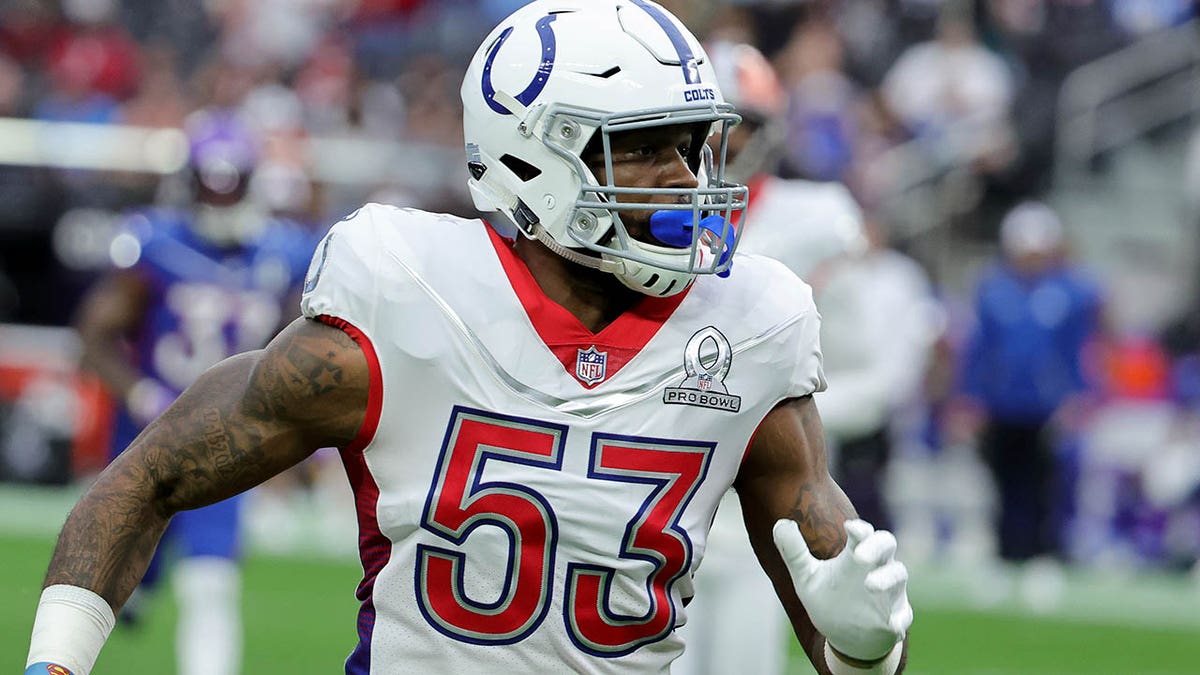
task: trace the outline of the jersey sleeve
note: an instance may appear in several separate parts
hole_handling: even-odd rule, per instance
[[[803,250],[798,253],[808,259],[804,271],[794,270],[803,277],[812,273],[815,268],[834,259],[857,256],[865,252],[868,244],[862,211],[849,189],[841,183],[823,183],[805,198],[796,200],[796,208],[806,213],[806,218],[812,229],[811,234],[803,243]]]
[[[374,333],[379,281],[377,271],[381,254],[376,227],[376,205],[366,205],[333,226],[317,246],[305,278],[301,300],[301,311],[306,318],[326,320],[333,319],[343,321],[369,334]]]
[[[800,302],[800,314],[791,332],[789,346],[794,365],[788,385],[787,398],[801,397],[825,390],[826,382],[823,370],[819,336],[820,328],[820,316],[813,300],[811,288],[806,284],[802,284]]]
[[[844,255],[856,255],[864,252],[868,244],[862,209],[847,186],[839,182],[828,185],[828,199],[829,223],[834,235],[840,246],[840,253]]]

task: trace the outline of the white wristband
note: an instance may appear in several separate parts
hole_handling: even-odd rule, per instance
[[[825,641],[824,654],[827,666],[833,675],[895,675],[899,667],[905,641],[900,640],[883,660],[867,668],[861,668],[848,664],[835,654],[832,647]]]
[[[61,665],[76,675],[88,675],[115,624],[115,616],[109,604],[93,591],[72,585],[52,585],[43,590],[34,623],[26,667],[39,662],[47,662]]]

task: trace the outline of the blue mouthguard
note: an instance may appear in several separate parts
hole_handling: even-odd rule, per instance
[[[651,235],[668,246],[682,247],[690,247],[693,240],[693,212],[682,210],[664,210],[651,213],[650,224]],[[723,265],[731,256],[736,235],[733,227],[726,227],[726,220],[720,215],[712,215],[699,220],[700,229],[723,241],[723,247],[718,264]],[[719,278],[729,277],[731,266],[718,274]]]

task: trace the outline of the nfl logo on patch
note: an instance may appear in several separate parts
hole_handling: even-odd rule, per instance
[[[594,345],[587,350],[577,349],[576,377],[586,385],[593,385],[603,380],[606,375],[607,352],[597,351]]]
[[[710,391],[712,387],[713,375],[705,373],[699,373],[697,385],[700,391]]]

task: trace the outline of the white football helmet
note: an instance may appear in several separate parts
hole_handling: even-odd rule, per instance
[[[706,55],[697,39],[670,13],[648,0],[536,0],[504,20],[483,42],[470,63],[461,89],[471,194],[477,209],[504,213],[526,237],[537,239],[567,260],[615,274],[626,286],[650,295],[667,296],[683,291],[697,274],[728,272],[737,239],[731,223],[746,206],[747,188],[724,181],[724,145],[715,158],[702,141],[690,161],[699,181],[698,188],[623,188],[613,183],[611,134],[657,126],[706,123],[708,136],[741,120],[723,98]],[[665,214],[684,234],[666,246],[639,241],[630,236],[620,217],[621,211],[690,212]],[[607,181],[601,185],[580,156],[597,133],[604,149]],[[617,202],[617,195],[671,195],[673,203]]]

